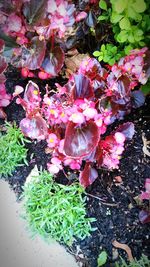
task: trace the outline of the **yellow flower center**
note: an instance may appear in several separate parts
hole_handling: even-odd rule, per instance
[[[34,95],[38,95],[38,90],[34,90],[33,93]]]

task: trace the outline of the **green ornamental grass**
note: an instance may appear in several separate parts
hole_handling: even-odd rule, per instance
[[[82,195],[84,193],[84,189],[77,183],[68,186],[56,183],[53,179],[52,175],[46,171],[40,173],[39,177],[34,177],[29,183],[25,184],[23,196],[24,200],[24,212],[25,210],[24,218],[28,221],[30,228],[34,234],[38,234],[48,241],[52,239],[71,245],[75,237],[82,239],[90,235],[90,231],[95,230],[91,225],[91,222],[95,221],[95,218],[86,218],[85,199]]]
[[[24,145],[27,140],[24,137],[20,130],[14,123],[13,127],[11,124],[7,123],[6,122],[6,127],[7,131],[6,134],[1,134],[0,132],[0,178],[9,176],[9,174],[10,176],[15,169],[15,168],[22,165],[21,163],[23,163],[27,164],[26,159],[27,154],[27,150]]]
[[[122,258],[121,257],[121,261],[120,263],[116,263],[115,266],[116,267],[149,267],[150,265],[150,261],[146,255],[142,254],[141,258],[138,260],[136,260],[136,259],[128,263],[126,263],[126,261]]]

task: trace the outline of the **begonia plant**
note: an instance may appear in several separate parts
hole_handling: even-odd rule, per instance
[[[150,221],[150,178],[147,178],[145,181],[145,192],[142,192],[140,196],[140,198],[143,202],[143,200],[147,200],[149,201],[149,205],[147,209],[145,207],[145,209],[143,208],[139,213],[139,219],[142,224],[149,223]]]
[[[102,136],[107,132],[107,127],[117,119],[121,119],[130,112],[132,107],[136,108],[140,106],[144,103],[144,97],[140,90],[133,91],[135,86],[146,83],[149,76],[149,65],[147,62],[147,56],[149,56],[149,52],[147,48],[142,49],[132,51],[132,54],[123,58],[109,69],[104,69],[96,59],[90,58],[82,62],[77,72],[71,75],[67,83],[63,87],[56,83],[57,89],[56,93],[51,94],[46,86],[46,93],[42,99],[40,95],[39,87],[31,81],[27,84],[24,94],[24,98],[18,96],[17,103],[22,105],[26,112],[26,117],[21,121],[20,126],[23,133],[32,139],[42,140],[46,139],[48,148],[47,150],[51,155],[51,160],[48,164],[48,169],[51,173],[56,174],[66,166],[68,166],[73,170],[80,170],[79,179],[81,184],[85,187],[93,183],[98,176],[97,170],[102,167],[110,170],[118,168],[120,159],[124,149],[125,140],[132,139],[134,132],[134,125],[130,121],[121,125],[106,137]]]
[[[0,38],[5,41],[5,48],[3,54],[7,59],[7,62],[20,69],[23,77],[37,77],[41,79],[46,79],[54,77],[58,75],[64,63],[65,51],[64,43],[70,31],[72,31],[75,24],[87,17],[87,13],[81,10],[77,11],[75,5],[72,1],[60,0],[41,0],[43,1],[31,0],[27,1],[23,0],[20,1],[16,0],[9,0],[9,1],[1,3],[0,8],[0,18],[1,22],[0,27]]]
[[[6,78],[4,74],[5,69],[6,71],[7,65],[5,58],[1,55],[2,51],[3,52],[5,45],[3,40],[0,40],[0,117],[2,119],[6,118],[6,114],[3,109],[3,107],[5,107],[9,105],[11,98],[11,97],[8,93],[7,95],[5,84]]]

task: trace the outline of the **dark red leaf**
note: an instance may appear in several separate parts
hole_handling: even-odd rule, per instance
[[[4,40],[0,39],[0,53],[3,51],[5,44]]]
[[[6,80],[6,78],[4,74],[2,72],[0,75],[0,84],[4,83]]]
[[[73,90],[73,94],[74,100],[78,99],[79,98],[87,98],[87,99],[92,97],[94,94],[93,90],[90,83],[90,79],[85,76],[82,75],[82,74],[78,74],[73,76],[74,77],[75,85]]]
[[[24,4],[23,9],[23,13],[29,25],[39,25],[41,21],[42,18],[44,18],[46,10],[47,4],[47,0],[29,0],[31,1],[26,1]]]
[[[91,163],[89,161],[87,164],[86,162],[84,169],[80,174],[79,178],[80,184],[86,188],[86,187],[90,185],[96,180],[98,176],[98,171],[97,173],[96,169],[91,167]]]
[[[150,221],[150,212],[145,210],[141,210],[139,213],[139,219],[142,224],[149,223]]]
[[[43,41],[38,40],[40,39],[37,36],[32,38],[31,43],[29,48],[23,47],[22,52],[22,56],[21,60],[22,64],[22,67],[26,67],[31,70],[35,70],[41,67],[42,63],[44,59],[46,47],[44,39]]]
[[[116,129],[115,132],[120,132],[124,134],[126,138],[126,140],[131,140],[133,136],[135,131],[134,126],[135,125],[131,122],[127,122],[123,124]]]
[[[69,122],[67,126],[65,134],[64,149],[66,155],[75,158],[81,158],[89,154],[94,150],[98,143],[100,138],[99,131],[99,130],[97,126],[94,122],[90,121],[86,124],[82,124],[81,126],[78,126],[72,122]]]
[[[32,139],[43,140],[46,138],[47,132],[47,126],[45,120],[39,115],[34,116],[36,117],[28,118],[23,118],[25,119],[21,120],[20,125],[21,130],[25,136],[26,136]]]
[[[53,77],[57,76],[61,69],[64,63],[64,61],[65,55],[63,50],[58,46],[56,46],[56,48],[55,46],[53,50],[49,55],[49,57],[46,57],[43,62],[42,67],[45,71]]]
[[[111,99],[114,103],[121,105],[125,105],[129,100],[130,102],[130,81],[128,77],[123,75],[118,79],[117,84],[117,89],[114,93]]]
[[[96,19],[94,13],[91,11],[89,11],[89,13],[85,21],[86,25],[90,27],[94,27],[96,23]]]
[[[4,57],[0,56],[0,74],[1,74],[6,70],[7,66],[7,64]]]
[[[6,113],[5,113],[1,107],[0,108],[0,119],[6,119],[7,117]]]
[[[132,105],[134,108],[138,108],[142,106],[145,102],[145,97],[142,91],[138,90],[131,92],[132,100]]]

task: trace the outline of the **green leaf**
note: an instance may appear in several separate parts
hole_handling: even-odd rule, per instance
[[[133,46],[129,45],[127,46],[126,46],[124,50],[126,55],[129,55],[130,52],[133,48]]]
[[[107,260],[107,253],[104,251],[102,251],[99,255],[97,261],[98,267],[99,267],[105,264]]]
[[[143,95],[147,95],[150,94],[150,80],[148,80],[148,82],[144,85],[141,86],[141,91],[145,94]]]
[[[107,11],[107,5],[105,1],[106,0],[100,0],[99,3],[99,7],[102,9]]]
[[[120,28],[123,29],[127,30],[130,29],[131,25],[129,19],[126,17],[125,17],[122,19],[121,20],[119,23]]]
[[[128,32],[126,30],[122,30],[116,37],[118,42],[123,43],[127,41],[128,36]]]
[[[106,49],[104,44],[102,44],[101,47],[101,51],[104,52],[105,52]]]
[[[136,11],[130,6],[128,6],[127,13],[128,17],[134,19],[135,20],[137,15]]]
[[[133,33],[131,32],[128,36],[128,40],[130,43],[134,43],[135,41],[135,39]]]
[[[92,54],[96,57],[100,56],[100,51],[96,51]]]
[[[123,15],[121,15],[115,12],[112,12],[111,17],[110,19],[111,23],[118,23],[123,17]]]
[[[115,11],[120,14],[121,13],[124,11],[127,6],[128,2],[128,0],[116,0],[114,6]]]
[[[101,21],[109,19],[107,18],[109,17],[105,15],[101,15],[98,17],[98,21]]]
[[[114,65],[115,61],[116,61],[115,58],[113,58],[108,61],[108,62],[110,66]]]
[[[102,61],[103,60],[103,56],[99,56],[98,59],[98,61]]]
[[[136,0],[135,3],[132,3],[132,6],[134,10],[138,13],[143,13],[146,9],[146,2],[145,4],[144,0]]]

